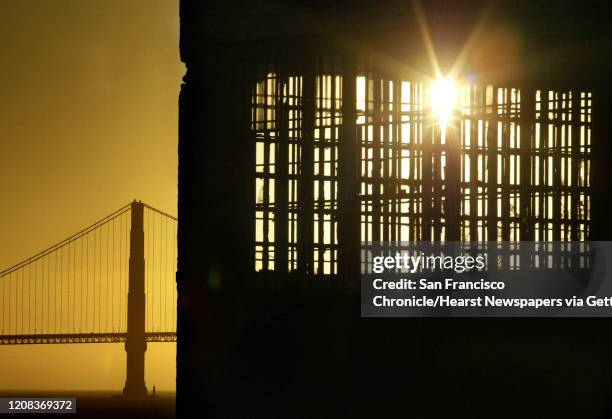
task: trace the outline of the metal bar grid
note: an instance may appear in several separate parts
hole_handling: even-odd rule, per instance
[[[423,233],[423,185],[422,181],[423,169],[423,144],[422,135],[423,89],[422,83],[410,83],[381,77],[371,73],[357,77],[357,129],[358,141],[361,146],[361,241],[410,241],[421,240]]]
[[[362,241],[411,241],[446,240],[448,220],[455,220],[447,212],[458,208],[459,237],[461,241],[587,240],[590,226],[590,196],[591,94],[587,92],[545,92],[527,87],[480,86],[468,85],[460,88],[460,111],[452,124],[457,133],[449,141],[459,141],[459,179],[447,179],[449,160],[458,156],[428,113],[427,83],[393,79],[371,66],[355,74],[355,131],[359,152],[359,232]],[[274,254],[281,250],[290,254],[282,263],[309,275],[333,275],[337,273],[338,247],[338,145],[342,140],[342,72],[335,58],[317,59],[302,75],[280,76],[280,71],[272,72],[258,82],[254,102],[254,136],[258,146],[257,160],[256,269],[284,271],[274,266]],[[288,229],[287,238],[274,234],[275,217],[281,202],[289,212],[279,228]],[[445,200],[452,182],[459,182],[461,205],[447,205]],[[283,163],[288,169],[278,169],[279,151],[284,154]],[[286,193],[275,182],[280,180],[288,185]],[[518,267],[518,259],[501,262]]]

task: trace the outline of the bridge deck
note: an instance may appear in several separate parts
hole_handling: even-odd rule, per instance
[[[47,344],[62,344],[85,343],[108,343],[125,342],[127,337],[127,333],[86,333],[84,334],[49,334],[27,335],[6,335],[0,336],[0,345]],[[176,342],[176,332],[151,332],[146,334],[146,342]]]

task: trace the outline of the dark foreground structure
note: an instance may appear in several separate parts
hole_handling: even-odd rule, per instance
[[[203,410],[212,417],[340,417],[591,418],[610,415],[612,324],[604,319],[360,319],[359,286],[359,241],[479,240],[576,241],[609,239],[611,68],[610,6],[604,1],[428,1],[421,4],[407,1],[181,1],[181,58],[188,68],[180,96],[178,318],[177,412],[182,419]],[[458,85],[457,109],[445,140],[430,109],[429,86],[437,76],[428,45],[432,45],[443,77],[451,72]]]

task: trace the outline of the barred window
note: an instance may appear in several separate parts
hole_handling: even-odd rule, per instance
[[[457,138],[448,138],[429,123],[429,82],[398,80],[371,72],[363,72],[351,81],[355,89],[356,156],[359,176],[359,225],[354,226],[362,241],[443,241],[448,239],[448,228],[457,220],[460,241],[584,241],[588,239],[590,226],[590,199],[591,93],[577,90],[522,90],[516,87],[467,85],[458,87],[456,117],[449,121],[457,131]],[[336,61],[329,60],[316,63],[311,74],[268,70],[253,87],[252,110],[252,136],[255,148],[255,217],[254,270],[298,271],[314,275],[335,275],[338,269],[338,146],[343,140],[342,94],[344,81]],[[460,196],[456,219],[448,216],[454,207],[445,202],[449,187],[458,187]],[[448,177],[449,159],[457,159],[459,174],[456,179]],[[451,152],[446,141],[459,141],[458,152]]]

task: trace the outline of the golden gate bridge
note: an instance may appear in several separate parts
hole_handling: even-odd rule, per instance
[[[127,367],[124,395],[132,397],[146,396],[147,392],[144,380],[144,367],[147,342],[176,342],[176,310],[177,298],[175,276],[177,261],[177,218],[139,201],[134,201],[64,240],[0,273],[0,345],[98,343],[125,342]]]

